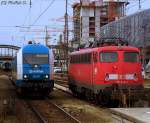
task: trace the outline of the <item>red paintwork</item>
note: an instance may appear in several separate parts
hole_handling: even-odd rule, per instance
[[[91,64],[71,64],[70,62],[69,69],[69,77],[74,80],[78,82],[81,82],[85,84],[94,84],[99,85],[104,84],[102,85],[109,84],[116,84],[114,83],[121,84],[137,85],[143,83],[141,72],[141,64],[140,62],[134,63],[128,63],[123,61],[123,52],[125,51],[129,51],[138,52],[140,51],[136,48],[127,46],[120,46],[122,47],[114,46],[107,46],[103,47],[93,48],[84,49],[72,53],[69,55],[72,55],[86,53],[92,52],[90,53],[97,52],[98,54],[98,62],[96,63],[95,64],[91,58],[92,62]],[[101,63],[100,60],[100,52],[102,51],[117,51],[118,53],[118,62],[106,63]],[[132,74],[136,73],[137,75],[137,80],[127,80],[123,78],[116,80],[111,80],[107,81],[106,82],[105,77],[107,73],[123,75],[128,74]]]

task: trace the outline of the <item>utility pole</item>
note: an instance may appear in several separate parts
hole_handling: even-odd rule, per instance
[[[141,0],[139,0],[139,10],[141,10]]]
[[[31,10],[32,4],[32,0],[30,0],[29,5],[29,18],[28,22],[29,20],[29,24],[30,26],[31,18]],[[28,28],[28,30],[29,30],[29,29]]]
[[[68,27],[68,0],[66,0],[66,6],[65,19],[65,37],[66,41],[65,39],[67,46],[68,48],[68,36],[69,38],[68,34],[69,36]]]
[[[69,36],[68,27],[68,0],[66,0],[65,9],[65,26],[64,33],[65,39],[64,37],[65,41],[66,46],[65,44],[66,48],[66,56],[65,54],[66,58],[65,56],[66,60],[66,64],[67,70],[68,72],[68,50],[69,52],[68,47],[68,40]]]
[[[143,27],[143,60],[142,60],[144,68],[145,70],[146,64],[146,31],[147,27],[146,29],[147,24],[146,23]]]
[[[48,41],[49,37],[47,29],[47,26],[45,26],[45,33],[46,31],[45,42],[46,46],[48,46]]]
[[[32,5],[32,1],[30,0],[30,4],[29,2],[30,6],[30,9]]]

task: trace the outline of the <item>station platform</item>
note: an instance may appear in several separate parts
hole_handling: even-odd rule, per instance
[[[150,108],[111,108],[110,110],[112,114],[113,123],[150,123]]]
[[[54,87],[63,91],[71,94],[71,91],[69,90],[70,89],[57,84],[54,84]]]

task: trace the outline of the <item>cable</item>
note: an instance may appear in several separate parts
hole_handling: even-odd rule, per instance
[[[40,18],[52,5],[55,1],[56,0],[52,0],[48,6],[36,19],[30,26],[33,26]]]

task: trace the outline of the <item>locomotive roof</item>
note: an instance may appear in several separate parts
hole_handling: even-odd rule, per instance
[[[72,55],[75,54],[85,53],[89,53],[95,51],[116,51],[120,50],[129,51],[137,51],[138,53],[139,49],[138,48],[130,46],[105,46],[103,47],[91,48],[81,49],[78,51],[73,52],[71,53]]]
[[[36,53],[34,54],[38,53],[41,54],[45,53],[49,53],[49,48],[43,45],[39,44],[30,44],[26,45],[24,48],[23,46],[22,52],[25,53]]]

